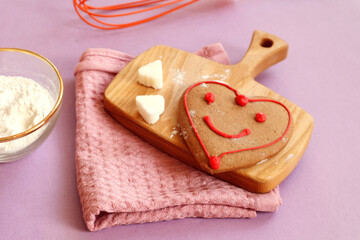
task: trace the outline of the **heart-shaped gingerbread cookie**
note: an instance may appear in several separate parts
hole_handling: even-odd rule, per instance
[[[238,169],[252,166],[278,153],[287,143],[292,135],[293,125],[289,109],[282,103],[266,97],[250,97],[240,94],[226,83],[217,81],[205,81],[194,84],[186,90],[179,102],[179,122],[183,138],[201,168],[210,173],[217,173],[237,170]]]

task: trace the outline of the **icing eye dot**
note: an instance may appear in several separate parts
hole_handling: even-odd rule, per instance
[[[213,93],[209,92],[205,95],[205,99],[208,103],[209,104],[210,104],[215,101],[215,97]]]
[[[213,157],[210,157],[209,162],[211,168],[217,170],[219,168],[220,164],[220,157],[215,156],[211,156]]]
[[[246,106],[249,100],[245,95],[240,95],[236,96],[236,101],[238,105],[242,106]]]
[[[255,115],[255,120],[260,123],[262,123],[266,121],[266,117],[264,113],[262,112],[260,112]]]

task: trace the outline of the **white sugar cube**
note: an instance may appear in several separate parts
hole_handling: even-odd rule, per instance
[[[156,123],[159,119],[161,114],[164,112],[165,108],[165,101],[163,96],[159,95],[138,95],[140,96],[136,96],[136,105],[138,110],[140,114],[147,123],[152,124]]]
[[[151,87],[155,89],[161,89],[163,86],[163,79],[162,62],[161,60],[157,60],[155,61],[150,63],[139,68],[138,71],[138,81],[139,83],[148,87]]]

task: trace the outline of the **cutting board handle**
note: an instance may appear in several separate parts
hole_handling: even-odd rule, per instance
[[[250,45],[245,55],[241,61],[237,64],[235,66],[240,69],[246,69],[250,72],[247,73],[253,78],[254,78],[262,72],[271,66],[281,61],[286,58],[288,49],[288,44],[283,40],[276,36],[262,31],[256,30],[253,35]]]

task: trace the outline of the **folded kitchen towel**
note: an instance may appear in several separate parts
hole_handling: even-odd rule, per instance
[[[278,187],[266,194],[255,194],[225,182],[191,167],[157,149],[129,131],[113,119],[104,109],[103,102],[105,89],[117,73],[134,58],[122,52],[106,49],[88,49],[83,53],[75,70],[76,82],[76,169],[78,189],[85,222],[89,230],[93,231],[117,225],[152,222],[191,217],[214,218],[254,218],[257,211],[276,211],[281,203]],[[196,54],[224,64],[229,64],[228,57],[221,44],[213,44],[200,49]]]

